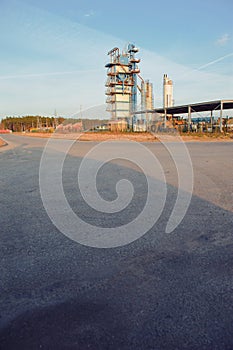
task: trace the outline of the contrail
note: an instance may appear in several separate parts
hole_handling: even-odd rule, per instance
[[[212,65],[225,59],[226,58],[233,56],[233,52],[231,53],[221,57],[206,64],[201,66],[195,70],[200,70]]]
[[[26,74],[16,75],[0,76],[1,81],[2,80],[9,79],[28,78],[37,77],[50,76],[63,75],[70,74],[85,73],[89,72],[93,72],[102,71],[99,69],[94,69],[90,70],[81,70],[67,71],[61,72],[43,73],[38,73]]]

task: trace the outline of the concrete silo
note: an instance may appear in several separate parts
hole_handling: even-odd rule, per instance
[[[174,103],[173,102],[173,81],[169,78],[167,74],[164,74],[163,83],[163,107],[165,108],[172,107]]]

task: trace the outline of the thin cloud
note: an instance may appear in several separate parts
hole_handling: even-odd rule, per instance
[[[229,34],[226,33],[224,34],[219,38],[217,39],[216,44],[219,46],[225,46],[228,42],[230,39],[230,38]]]
[[[206,64],[201,66],[198,68],[196,69],[199,70],[200,70],[208,67],[225,59],[229,57],[233,56],[233,52],[231,53],[221,57]]]
[[[91,11],[85,14],[84,13],[84,17],[91,17],[95,15],[95,13],[92,9]]]
[[[92,72],[98,72],[102,70],[100,69],[89,69],[87,70],[82,70],[64,71],[55,72],[45,73],[38,73],[26,74],[16,75],[0,76],[0,80],[10,79],[27,78],[39,77],[48,76],[52,76],[63,75],[72,74]]]

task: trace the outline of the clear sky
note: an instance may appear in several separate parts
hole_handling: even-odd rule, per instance
[[[106,70],[104,66],[108,61],[107,51],[116,46],[122,49],[131,41],[141,49],[138,55],[141,59],[140,67],[143,78],[150,79],[154,86],[155,104],[159,108],[162,104],[162,74],[167,73],[174,82],[174,94],[175,104],[220,99],[233,99],[233,26],[232,22],[233,0],[177,0],[158,1],[149,0],[139,1],[65,0],[0,0],[0,116],[34,114],[53,115],[55,108],[60,115],[70,116],[94,106],[102,106],[105,102],[105,90]]]

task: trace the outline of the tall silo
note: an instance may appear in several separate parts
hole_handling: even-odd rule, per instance
[[[148,80],[144,81],[142,78],[141,85],[141,110],[145,112],[143,114],[142,112],[141,119],[144,120],[148,125],[148,123],[150,120],[150,113],[144,111],[146,111],[153,110],[154,106],[153,89],[153,84]]]
[[[173,81],[169,78],[167,74],[164,74],[163,83],[163,107],[165,108],[172,107],[173,105]]]

